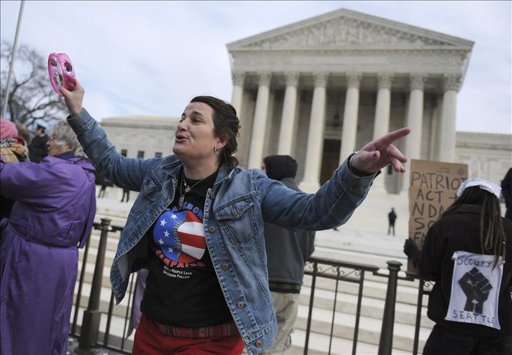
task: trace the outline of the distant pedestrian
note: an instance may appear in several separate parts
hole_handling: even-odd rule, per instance
[[[129,200],[130,195],[129,197],[130,190],[129,189],[123,188],[123,192],[121,202],[128,202]],[[126,196],[126,201],[125,199]]]
[[[388,214],[388,223],[389,221],[388,228],[388,235],[390,235],[392,229],[393,236],[395,236],[395,222],[397,218],[397,216],[394,210],[394,208],[391,208],[391,210]]]
[[[104,178],[101,183],[101,187],[99,192],[98,194],[98,198],[102,198],[105,197],[106,188],[108,184],[107,180],[108,179]]]

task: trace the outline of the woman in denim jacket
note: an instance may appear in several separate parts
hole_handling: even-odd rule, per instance
[[[200,354],[205,353],[240,354],[245,347],[250,354],[259,353],[271,346],[277,331],[277,326],[268,284],[263,228],[264,222],[310,230],[330,229],[345,222],[365,197],[373,180],[381,169],[390,163],[397,172],[403,172],[406,158],[392,143],[410,132],[409,128],[403,128],[371,142],[347,159],[314,195],[291,190],[260,171],[240,169],[233,154],[236,150],[239,121],[234,108],[224,101],[208,96],[195,97],[186,107],[176,130],[172,156],[144,160],[122,157],[107,138],[104,131],[82,106],[84,90],[78,83],[72,90],[61,89],[70,113],[69,122],[96,168],[117,186],[140,192],[128,216],[111,270],[111,284],[118,303],[124,298],[130,274],[144,267],[150,270],[142,303],[142,318],[136,332],[133,353],[169,354],[179,348],[186,353]]]

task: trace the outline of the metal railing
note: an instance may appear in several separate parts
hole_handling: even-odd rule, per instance
[[[306,264],[305,273],[310,279],[308,312],[303,349],[305,355],[309,352],[311,336],[314,332],[313,323],[313,312],[315,308],[315,294],[319,288],[317,286],[318,281],[335,284],[329,286],[332,302],[328,349],[325,353],[331,354],[335,330],[337,310],[340,283],[355,284],[357,288],[356,295],[355,317],[353,327],[352,341],[352,354],[356,354],[359,336],[361,316],[361,309],[364,299],[364,285],[369,276],[387,277],[386,295],[379,344],[379,355],[390,355],[393,347],[393,331],[398,280],[413,281],[418,280],[419,284],[414,337],[413,354],[417,354],[419,343],[419,332],[421,320],[423,295],[429,294],[425,284],[417,275],[407,273],[405,277],[398,275],[402,264],[397,261],[388,261],[387,271],[373,265],[361,264],[313,257]],[[94,348],[104,348],[127,354],[131,352],[132,343],[127,334],[130,320],[132,299],[134,290],[135,273],[130,277],[126,300],[120,305],[116,305],[111,290],[109,301],[101,301],[101,291],[109,288],[103,286],[104,280],[103,273],[107,240],[122,231],[123,227],[111,225],[111,219],[102,218],[100,223],[95,223],[93,228],[100,231],[100,238],[97,250],[95,265],[87,307],[82,304],[87,275],[86,270],[89,258],[91,239],[81,252],[82,258],[80,276],[77,282],[77,292],[71,326],[70,336],[79,339],[78,353],[93,353]],[[118,325],[115,331],[112,326],[114,321]],[[80,312],[82,312],[82,320],[79,325]],[[121,330],[118,324],[122,324]]]
[[[312,276],[306,332],[304,348],[304,354],[307,354],[311,331],[312,315],[314,306],[316,283],[317,278],[333,279],[335,284],[334,289],[331,325],[330,330],[328,351],[330,354],[332,347],[332,342],[334,334],[334,329],[339,282],[346,282],[358,284],[358,290],[355,322],[353,340],[352,353],[355,354],[357,346],[360,317],[360,311],[362,303],[364,279],[367,272],[376,272],[379,268],[375,266],[362,264],[350,263],[345,263],[333,260],[320,258],[311,258],[306,265],[304,274]]]

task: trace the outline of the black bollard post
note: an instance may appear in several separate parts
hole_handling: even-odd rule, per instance
[[[392,355],[393,332],[396,300],[397,282],[398,273],[402,265],[402,263],[393,260],[387,262],[388,266],[389,274],[386,298],[379,345],[378,355]]]
[[[101,315],[99,308],[101,290],[106,247],[107,238],[111,221],[111,219],[105,218],[101,218],[101,231],[94,273],[92,283],[88,307],[83,314],[83,319],[80,333],[79,346],[75,351],[81,354],[85,354],[92,353],[91,349],[97,342],[98,338]]]

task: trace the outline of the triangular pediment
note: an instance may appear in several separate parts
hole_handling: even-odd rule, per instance
[[[322,48],[328,49],[345,48],[403,48],[442,47],[471,48],[474,42],[385,19],[345,9],[342,9],[302,21],[228,44],[228,50],[259,49],[277,50],[281,49],[285,50],[298,49],[302,50]]]

